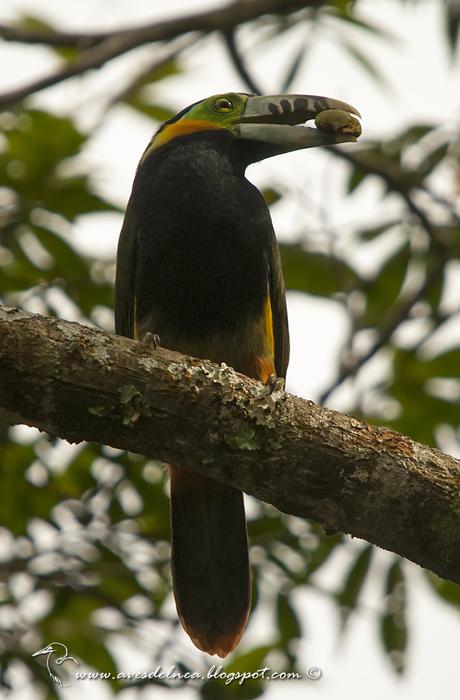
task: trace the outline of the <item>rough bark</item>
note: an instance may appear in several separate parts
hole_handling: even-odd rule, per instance
[[[264,386],[226,367],[183,356],[161,348],[157,349],[78,324],[31,315],[21,310],[0,307],[0,411],[4,420],[32,425],[73,442],[93,441],[136,452],[195,471],[236,486],[287,513],[316,520],[328,530],[346,532],[404,556],[460,584],[460,463],[451,457],[394,432],[377,427],[279,391],[270,394]]]

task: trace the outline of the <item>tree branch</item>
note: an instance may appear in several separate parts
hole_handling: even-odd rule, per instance
[[[158,22],[154,22],[137,27],[104,33],[91,34],[51,33],[41,31],[33,32],[0,25],[0,36],[8,40],[19,40],[29,43],[42,43],[50,45],[86,47],[75,59],[57,70],[18,88],[0,95],[0,107],[13,104],[38,91],[95,68],[99,68],[110,60],[148,43],[168,41],[189,32],[199,32],[208,33],[214,31],[228,32],[239,25],[269,14],[287,14],[306,7],[318,7],[324,4],[324,0],[250,0],[237,0],[221,8]]]
[[[262,94],[262,91],[255,81],[248,69],[241,54],[238,49],[234,29],[223,32],[222,35],[224,40],[231,60],[235,69],[243,81],[251,92],[258,95]]]
[[[446,264],[451,256],[450,250],[443,237],[437,232],[440,228],[431,223],[430,219],[415,202],[412,195],[412,190],[421,186],[419,175],[404,169],[400,166],[393,163],[379,161],[376,157],[371,157],[363,151],[353,154],[332,146],[332,151],[339,157],[363,169],[366,173],[376,175],[384,181],[389,189],[399,194],[405,202],[409,210],[417,218],[427,234],[434,252],[434,260],[426,272],[424,281],[413,291],[399,299],[397,304],[391,309],[378,330],[378,338],[368,350],[343,367],[338,375],[331,385],[324,390],[319,398],[319,403],[324,404],[336,390],[349,378],[356,375],[366,363],[390,341],[394,333],[408,316],[415,304],[424,298],[441,278]],[[458,219],[452,210],[455,219],[453,226],[458,225]]]
[[[460,584],[460,463],[451,457],[401,435],[280,392],[269,394],[266,387],[225,367],[181,355],[165,349],[152,350],[141,343],[66,321],[49,319],[6,307],[0,307],[0,410],[5,421],[29,424],[73,442],[93,441],[144,454],[233,485],[289,514],[316,519],[328,530],[339,530],[360,537],[412,560]]]

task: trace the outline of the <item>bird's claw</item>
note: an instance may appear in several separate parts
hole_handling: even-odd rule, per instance
[[[156,350],[160,345],[161,344],[160,340],[160,336],[149,331],[148,330],[143,337],[141,342],[145,345]]]
[[[285,387],[285,379],[274,374],[271,374],[268,379],[266,383],[267,388],[270,395],[280,392],[283,392]]]

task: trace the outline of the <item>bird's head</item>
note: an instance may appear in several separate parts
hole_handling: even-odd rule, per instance
[[[319,96],[297,94],[260,96],[232,92],[212,96],[191,105],[163,124],[154,136],[145,153],[144,158],[152,152],[176,139],[200,133],[204,136],[210,132],[222,133],[244,143],[248,156],[248,163],[286,152],[318,146],[330,145],[355,141],[360,132],[359,122],[350,115],[360,116],[359,112],[349,104],[335,99]],[[318,123],[321,129],[304,126],[307,121],[317,118],[320,113],[333,114],[325,110],[334,110],[342,120],[324,119]]]
[[[36,657],[36,656],[49,654],[57,652],[56,643],[54,642],[51,644],[47,645],[39,650],[32,654],[32,657]]]

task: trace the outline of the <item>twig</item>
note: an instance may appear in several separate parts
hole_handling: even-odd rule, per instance
[[[106,106],[108,108],[128,98],[136,91],[138,84],[155,71],[162,68],[175,59],[186,49],[197,42],[198,38],[198,34],[193,34],[184,38],[181,42],[177,42],[167,54],[143,67],[131,81],[128,85],[118,92],[112,95]]]
[[[75,60],[61,68],[16,89],[0,95],[0,107],[13,104],[38,91],[64,81],[91,69],[100,68],[108,61],[148,43],[167,41],[190,32],[208,33],[215,31],[227,32],[239,25],[267,14],[288,14],[305,6],[320,7],[325,0],[250,0],[238,0],[222,8],[145,25],[135,28],[102,34],[97,34],[97,43],[91,34],[87,35],[89,47],[80,53]],[[36,32],[42,39],[42,43],[54,44],[50,41],[45,41],[46,33]],[[78,37],[81,47],[84,35],[73,35]]]
[[[423,210],[415,203],[410,191],[419,184],[409,178],[411,174],[402,172],[399,176],[396,170],[392,171],[387,167],[379,166],[375,160],[365,159],[362,153],[352,154],[339,149],[331,149],[339,156],[370,173],[377,175],[385,181],[389,188],[398,193],[404,200],[408,208],[418,219],[429,237],[431,245],[436,256],[436,261],[426,274],[424,282],[414,293],[402,300],[390,313],[386,321],[381,327],[378,340],[362,355],[347,367],[343,368],[334,382],[320,395],[319,402],[322,406],[337,388],[348,378],[356,375],[361,368],[388,342],[399,325],[405,320],[416,303],[421,300],[436,282],[442,274],[449,251],[447,246],[437,233],[437,229],[431,222]]]
[[[222,33],[229,55],[236,70],[239,75],[248,88],[252,93],[260,95],[262,91],[257,84],[249,72],[240,53],[236,44],[235,29],[231,29]]]
[[[381,327],[378,340],[371,346],[367,352],[362,355],[351,365],[343,369],[332,385],[323,392],[319,399],[319,404],[324,405],[331,395],[346,379],[357,374],[360,369],[390,340],[393,334],[400,324],[405,320],[416,303],[422,299],[432,286],[439,278],[443,271],[445,262],[445,258],[438,258],[432,268],[427,274],[423,283],[414,294],[403,300],[394,309],[390,314],[385,324]]]

